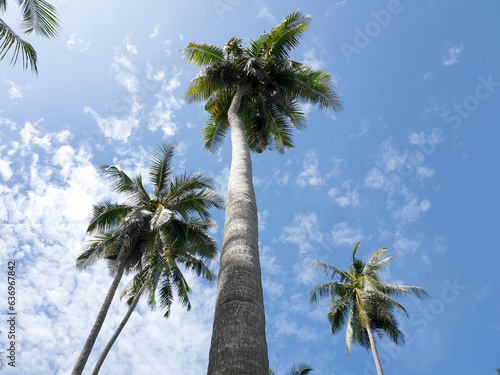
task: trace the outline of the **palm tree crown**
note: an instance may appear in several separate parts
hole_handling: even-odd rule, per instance
[[[238,114],[245,125],[246,136],[250,149],[255,152],[261,152],[267,149],[275,149],[282,152],[293,145],[292,128],[301,129],[306,126],[306,118],[301,108],[301,102],[315,104],[322,108],[332,108],[337,112],[342,106],[332,84],[330,75],[324,71],[316,71],[309,67],[290,59],[290,53],[297,46],[310,21],[310,16],[294,11],[278,26],[263,34],[255,41],[251,40],[248,47],[242,48],[242,40],[234,37],[223,47],[201,43],[191,43],[183,50],[185,59],[192,64],[203,68],[191,82],[186,95],[188,102],[197,101],[206,102],[206,109],[211,115],[203,134],[205,146],[211,150],[215,150],[220,146],[229,126],[228,111],[232,99],[238,89],[244,92]]]
[[[346,334],[346,342],[347,352],[350,353],[352,342],[356,343],[368,349],[373,349],[369,337],[370,329],[380,336],[385,335],[398,345],[404,345],[404,336],[399,329],[394,314],[396,309],[407,315],[406,309],[392,298],[412,294],[419,298],[430,296],[420,287],[389,284],[382,283],[379,273],[395,258],[393,256],[381,260],[381,256],[388,251],[386,247],[378,250],[366,261],[355,258],[360,242],[353,248],[352,263],[346,272],[333,266],[316,262],[312,265],[326,273],[332,280],[320,284],[316,284],[310,292],[309,303],[315,303],[320,298],[331,298],[332,303],[327,317],[331,325],[331,334],[338,333],[347,323]]]
[[[17,0],[18,3],[21,8],[21,25],[24,34],[28,35],[33,32],[37,35],[47,38],[55,38],[58,34],[60,28],[60,24],[57,15],[56,8],[48,2],[44,0]],[[22,64],[25,69],[29,67],[38,74],[37,59],[37,55],[35,50],[29,43],[24,40],[0,18],[0,60],[4,59],[10,49],[14,48],[11,60],[11,64],[15,64],[21,55],[22,60]],[[5,12],[7,7],[7,0],[0,0],[0,13]]]

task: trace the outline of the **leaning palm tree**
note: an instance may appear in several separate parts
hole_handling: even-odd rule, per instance
[[[266,375],[269,368],[265,330],[265,320],[258,247],[257,207],[252,179],[252,168],[250,152],[262,152],[267,149],[275,149],[282,153],[293,146],[292,134],[294,128],[301,130],[306,125],[306,118],[301,108],[301,102],[316,104],[321,108],[341,109],[341,105],[332,84],[330,75],[324,71],[316,71],[289,58],[290,52],[297,46],[311,18],[295,10],[279,25],[264,34],[243,49],[241,39],[233,38],[223,47],[201,43],[191,43],[183,50],[186,61],[203,68],[191,82],[186,95],[187,102],[204,101],[210,118],[203,132],[205,146],[212,151],[218,150],[227,131],[231,130],[232,158],[226,205],[226,213],[213,328],[208,370],[208,375],[236,373]]]
[[[93,265],[99,259],[109,260],[110,270],[114,278],[88,338],[72,372],[73,375],[81,374],[84,368],[124,272],[135,271],[152,252],[161,253],[182,244],[185,239],[183,229],[193,220],[193,216],[208,222],[211,217],[209,212],[211,208],[222,208],[222,202],[214,190],[214,181],[200,173],[188,175],[172,176],[172,160],[175,144],[166,144],[154,151],[148,171],[150,181],[154,189],[151,195],[146,191],[140,174],[132,180],[119,166],[101,166],[102,170],[112,182],[114,190],[127,196],[125,203],[115,203],[105,202],[94,205],[92,216],[86,233],[95,235],[77,259],[77,269],[83,270]]]
[[[53,5],[44,0],[16,0],[21,8],[21,18],[23,33],[29,35],[34,31],[36,35],[48,38],[55,38],[58,34],[60,27],[56,9]],[[4,59],[11,48],[13,48],[13,53],[10,64],[14,65],[21,56],[22,64],[25,69],[29,67],[38,74],[37,59],[37,55],[35,50],[32,45],[24,40],[0,18],[0,60]],[[0,13],[5,13],[7,6],[7,0],[0,0]]]
[[[148,248],[137,267],[134,277],[123,291],[122,296],[128,295],[129,309],[99,358],[91,375],[97,375],[107,355],[135,309],[141,297],[147,294],[147,302],[151,309],[156,308],[156,290],[160,291],[160,308],[165,309],[165,317],[169,316],[174,294],[174,290],[184,306],[190,311],[191,305],[188,294],[191,290],[178,265],[183,265],[185,269],[193,271],[199,276],[204,276],[208,281],[213,281],[212,273],[204,262],[213,259],[217,254],[217,246],[215,242],[207,233],[213,226],[212,222],[193,217],[186,221],[176,221],[175,223],[178,227],[174,229],[175,241],[172,241],[172,235],[168,236],[171,241],[163,241],[168,247],[158,246],[155,240],[150,241]]]
[[[396,345],[404,345],[404,335],[398,328],[398,324],[394,315],[396,309],[408,316],[404,307],[392,298],[412,294],[418,298],[429,297],[428,293],[420,287],[389,284],[382,283],[379,273],[388,266],[394,257],[381,259],[382,255],[387,252],[388,248],[381,248],[372,255],[367,262],[356,258],[356,254],[360,241],[353,247],[352,262],[347,271],[340,270],[333,266],[323,263],[314,262],[312,265],[324,272],[331,280],[314,286],[310,293],[309,303],[315,303],[320,298],[329,298],[332,302],[327,316],[330,323],[332,335],[339,332],[346,323],[346,341],[347,353],[350,354],[351,346],[353,342],[358,344],[372,351],[378,375],[383,375],[374,338],[374,333],[381,337],[386,334]]]

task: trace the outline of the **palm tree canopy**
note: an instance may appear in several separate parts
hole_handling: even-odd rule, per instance
[[[184,305],[190,307],[188,296],[189,288],[178,267],[179,263],[212,281],[212,275],[203,261],[213,259],[217,253],[217,246],[207,233],[212,227],[210,208],[223,208],[222,199],[214,192],[214,181],[200,173],[186,175],[172,176],[172,160],[175,144],[166,144],[154,151],[148,170],[148,176],[153,190],[149,194],[143,184],[141,175],[131,178],[118,166],[102,166],[101,168],[111,182],[114,190],[125,195],[127,199],[122,203],[101,202],[94,205],[87,233],[94,236],[77,259],[77,268],[82,270],[91,266],[99,259],[109,260],[110,269],[113,274],[119,263],[125,260],[126,270],[135,272],[135,277],[129,284],[124,293],[130,293],[131,298],[143,291],[145,284],[149,289],[149,303],[153,308],[155,304],[155,291],[160,282],[161,308],[167,308],[167,313],[172,302],[171,287],[174,284]]]
[[[18,0],[17,2],[21,9],[21,27],[24,34],[28,35],[34,32],[38,36],[49,38],[54,38],[58,35],[60,28],[60,23],[58,19],[56,7],[44,0]],[[23,68],[27,69],[30,68],[38,74],[37,61],[37,54],[32,45],[24,40],[0,18],[0,60],[4,59],[11,48],[14,48],[10,64],[15,65],[21,56]],[[7,7],[7,0],[0,0],[0,13],[5,12]]]
[[[310,293],[309,303],[315,303],[321,298],[329,298],[332,302],[327,316],[330,323],[332,334],[338,333],[346,324],[346,347],[349,355],[353,342],[369,350],[370,344],[366,327],[368,322],[373,330],[379,337],[388,336],[396,345],[404,345],[404,335],[398,328],[398,324],[394,312],[398,310],[408,316],[405,308],[393,299],[407,295],[413,295],[419,298],[429,297],[428,293],[421,287],[390,284],[382,283],[379,273],[390,264],[394,257],[381,258],[389,249],[383,248],[378,250],[366,261],[356,258],[356,253],[361,242],[357,242],[354,248],[352,256],[352,262],[347,271],[341,270],[333,266],[323,263],[315,262],[311,264],[327,275],[331,280],[314,286]]]
[[[267,149],[275,149],[282,152],[293,145],[293,129],[302,130],[306,125],[306,117],[300,104],[307,103],[317,105],[321,108],[331,108],[338,112],[342,107],[338,95],[333,87],[331,76],[325,71],[317,71],[290,59],[290,53],[297,46],[311,19],[309,15],[304,15],[297,10],[287,15],[282,23],[262,35],[256,40],[251,40],[246,49],[242,45],[242,40],[232,37],[224,47],[202,43],[190,43],[183,51],[184,60],[203,69],[191,82],[186,95],[187,102],[199,101],[206,102],[205,108],[210,114],[210,118],[203,132],[204,144],[209,150],[214,151],[220,147],[229,127],[229,122],[227,114],[232,98],[238,89],[244,91],[239,111],[239,115],[244,124],[248,143],[251,151],[262,152]]]

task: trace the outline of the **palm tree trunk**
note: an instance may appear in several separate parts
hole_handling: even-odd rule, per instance
[[[71,375],[81,375],[85,366],[97,337],[102,326],[114,296],[124,272],[126,261],[122,260],[112,283],[109,289],[102,306],[98,314],[95,322],[88,337],[81,353],[74,367]]]
[[[383,375],[383,372],[381,364],[379,359],[375,341],[373,335],[373,334],[370,323],[368,319],[366,319],[366,329],[369,337],[371,348],[371,349],[374,359],[378,375]]]
[[[237,113],[246,88],[239,88],[235,94],[228,112],[229,123],[231,128],[232,154],[231,170],[228,183],[228,193],[226,203],[225,223],[218,280],[218,287],[208,369],[208,375],[246,374],[251,375],[268,375],[269,367],[265,329],[265,319],[258,245],[258,227],[256,202],[252,179],[252,167],[250,154],[243,124]]]
[[[103,351],[93,370],[92,375],[96,375],[99,373],[100,369],[110,350],[116,340],[125,326],[138,303],[141,295],[136,295],[126,314],[118,327]]]

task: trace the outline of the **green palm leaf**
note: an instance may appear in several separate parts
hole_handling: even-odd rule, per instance
[[[58,35],[60,28],[60,23],[58,19],[56,8],[45,0],[17,0],[18,4],[21,8],[21,24],[24,34],[31,34],[33,31],[36,35],[48,38],[53,38]],[[31,68],[32,71],[38,72],[36,52],[32,45],[23,39],[0,18],[0,60],[4,59],[9,51],[12,51],[12,56],[10,64],[15,65],[21,58],[23,69]],[[6,0],[0,0],[0,13],[6,12]]]
[[[30,68],[37,73],[37,54],[32,45],[21,38],[6,24],[0,18],[0,60],[4,59],[11,48],[13,48],[13,55],[10,62],[14,66],[21,56],[23,68],[27,69]]]
[[[55,38],[58,34],[60,27],[56,8],[45,0],[18,0],[22,11],[22,27],[26,35],[34,32],[38,35],[47,38]]]
[[[183,58],[188,62],[197,66],[201,67],[213,64],[223,59],[223,50],[219,47],[215,45],[209,45],[205,43],[189,43],[188,47],[187,47],[182,50],[183,54]]]

